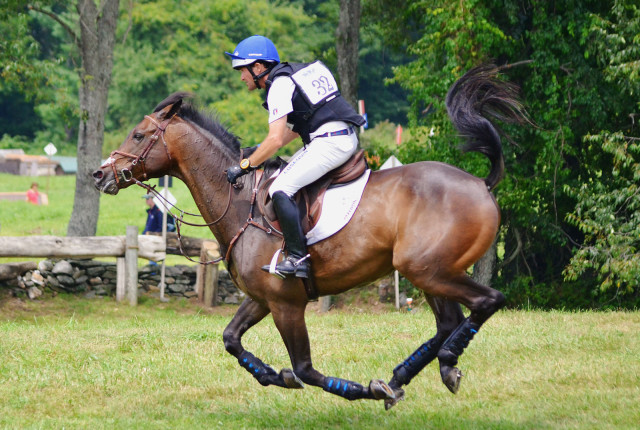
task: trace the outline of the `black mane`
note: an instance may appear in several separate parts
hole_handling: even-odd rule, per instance
[[[180,110],[178,112],[181,118],[192,122],[213,134],[216,137],[226,146],[235,153],[239,153],[240,145],[239,139],[222,125],[218,120],[209,115],[203,113],[195,106],[192,103],[184,101],[184,99],[191,98],[192,94],[185,92],[175,92],[157,105],[153,112],[157,112],[168,106],[183,100]]]

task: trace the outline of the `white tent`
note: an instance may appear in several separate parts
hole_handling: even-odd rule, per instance
[[[388,169],[391,168],[400,166],[404,165],[393,155],[392,155],[381,165],[380,170]]]

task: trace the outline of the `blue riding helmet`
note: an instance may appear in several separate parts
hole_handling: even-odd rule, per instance
[[[224,53],[232,58],[232,68],[237,69],[250,65],[257,61],[271,62],[276,64],[280,62],[280,58],[277,49],[271,40],[263,36],[258,35],[254,35],[243,40],[237,45],[233,53],[226,52]]]

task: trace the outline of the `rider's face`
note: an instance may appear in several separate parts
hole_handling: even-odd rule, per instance
[[[241,76],[241,80],[246,83],[248,90],[252,91],[258,88],[255,83],[252,75],[249,69],[250,66],[253,70],[255,75],[261,74],[264,70],[264,66],[260,63],[253,63],[252,65],[245,67],[240,68]]]

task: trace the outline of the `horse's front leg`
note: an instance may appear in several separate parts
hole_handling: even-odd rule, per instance
[[[279,374],[273,369],[251,353],[243,348],[241,341],[243,334],[270,313],[269,309],[250,298],[246,298],[243,302],[223,333],[223,339],[226,350],[238,359],[239,364],[249,372],[262,386],[274,385],[286,388],[303,388],[303,384],[298,380],[290,369],[283,369]]]
[[[313,367],[311,357],[309,339],[304,316],[306,303],[295,304],[285,304],[279,303],[271,308],[274,320],[288,351],[295,373],[305,384],[321,387],[326,391],[349,400],[366,399],[387,400],[395,397],[393,390],[383,380],[372,380],[367,388],[353,381],[334,377],[325,376]]]

